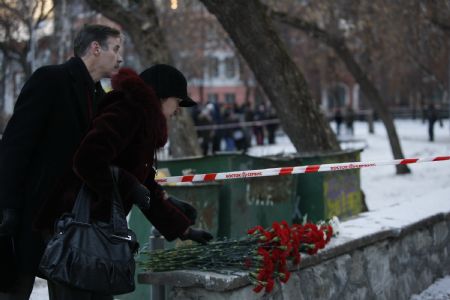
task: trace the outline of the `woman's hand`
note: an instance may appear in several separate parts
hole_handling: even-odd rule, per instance
[[[189,227],[187,229],[181,238],[183,240],[191,240],[199,243],[204,245],[208,243],[209,241],[213,239],[213,236],[208,232],[201,229],[197,229]]]

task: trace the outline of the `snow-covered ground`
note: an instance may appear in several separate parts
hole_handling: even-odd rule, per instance
[[[435,214],[442,211],[450,211],[450,161],[410,164],[411,174],[399,176],[395,174],[395,166],[387,166],[361,169],[361,184],[366,196],[366,200],[369,210],[357,223],[343,222],[341,231],[346,230],[345,235],[350,236],[359,236],[384,227],[394,227]],[[449,123],[446,119],[443,127],[435,126],[435,142],[428,142],[427,124],[417,120],[397,120],[396,125],[405,157],[410,158],[418,158],[450,155],[450,134]],[[366,147],[361,156],[361,161],[383,161],[392,160],[391,152],[384,128],[380,122],[375,123],[375,134],[369,136],[367,125],[361,122],[356,122],[354,139],[365,141],[358,144]],[[437,281],[419,295],[411,296],[412,300],[450,299],[450,276]],[[279,153],[283,151],[290,152],[294,150],[288,139],[282,136],[277,138],[277,145],[271,146],[252,147],[248,154],[261,155]],[[38,281],[32,295],[31,300],[47,300],[46,286],[44,281]],[[345,135],[341,138],[351,138]],[[353,145],[349,143],[347,147]]]

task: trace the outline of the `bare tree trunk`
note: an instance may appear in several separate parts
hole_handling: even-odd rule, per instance
[[[73,0],[53,0],[54,6],[54,26],[55,30],[53,36],[54,43],[50,46],[54,48],[53,52],[57,54],[54,58],[55,64],[60,64],[64,62],[67,58],[67,54],[72,52],[71,44],[72,40],[71,33],[71,25],[73,21],[73,17],[70,13],[70,10]]]
[[[449,10],[450,6],[448,2],[444,1],[425,1],[427,9],[429,13],[428,20],[433,24],[439,28],[444,32],[450,33],[450,19],[449,21],[450,14]]]
[[[283,43],[274,29],[266,8],[257,0],[235,1],[209,0],[201,0],[210,12],[214,14],[227,32],[237,48],[246,61],[280,117],[281,124],[298,152],[336,151],[340,149],[338,142],[328,123],[319,109],[317,102],[313,100],[310,94],[304,77],[284,47]]]
[[[172,59],[170,55],[162,29],[159,24],[158,17],[156,13],[156,8],[153,1],[128,1],[128,6],[126,7],[115,1],[91,0],[86,0],[86,3],[93,9],[104,15],[104,16],[120,25],[124,31],[128,33],[135,46],[135,49],[143,66],[147,67],[157,63],[172,63]]]
[[[44,9],[45,0],[23,0],[21,1],[0,1],[0,30],[2,33],[2,38],[0,42],[0,50],[11,59],[17,61],[20,65],[24,74],[25,79],[28,79],[34,70],[35,66],[35,61],[37,42],[36,30],[42,22],[48,20],[53,8],[52,6],[47,10]],[[28,39],[17,39],[17,32],[23,30],[28,35]],[[23,43],[24,47],[17,47]]]
[[[25,80],[26,80],[31,76],[33,69],[32,71],[32,66],[29,60],[28,56],[28,52],[26,52],[24,51],[19,59],[19,63],[21,64],[23,71]]]
[[[142,64],[146,68],[157,63],[166,63],[173,64],[171,56],[161,27],[160,27],[155,5],[153,1],[128,1],[129,5],[125,7],[114,1],[92,0],[85,0],[91,8],[101,13],[106,17],[120,25],[129,35]],[[169,134],[170,138],[171,152],[174,157],[191,156],[196,156],[201,155],[201,151],[192,119],[189,112],[185,111],[176,118],[176,124],[171,121],[169,126],[170,130]]]
[[[175,157],[200,156],[202,155],[199,145],[192,118],[189,110],[181,109],[181,114],[176,116],[174,121],[170,122],[169,126],[170,131],[172,135],[170,141],[171,156]],[[195,133],[195,136],[191,134],[180,134],[187,131],[183,126],[188,126],[192,127]],[[188,153],[184,150],[187,146],[191,149],[197,149],[198,147],[198,152],[194,152],[192,151]],[[174,131],[178,133],[176,137],[173,136]]]
[[[333,36],[327,32],[321,29],[315,24],[305,21],[300,18],[291,16],[285,13],[272,11],[271,16],[275,19],[281,22],[292,26],[306,32],[311,36],[320,40],[332,48],[345,64],[347,68],[359,85],[372,107],[379,116],[385,126],[391,147],[391,150],[395,159],[403,159],[404,157],[400,143],[392,117],[386,104],[384,104],[379,92],[373,83],[364,72],[355,59],[343,40]],[[405,165],[396,165],[397,174],[405,174],[411,172],[409,168]]]
[[[7,70],[9,59],[10,58],[6,57],[4,53],[1,53],[0,56],[2,60],[0,64],[0,117],[3,113],[5,104],[6,88],[6,80]],[[0,132],[3,132],[2,124],[0,124]]]

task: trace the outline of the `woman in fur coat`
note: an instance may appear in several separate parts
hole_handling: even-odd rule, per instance
[[[96,220],[109,222],[111,207],[111,195],[114,185],[109,166],[114,165],[121,169],[118,186],[122,199],[125,213],[129,212],[133,204],[137,204],[144,214],[155,227],[169,241],[179,238],[205,243],[212,239],[212,235],[203,230],[191,228],[192,221],[193,208],[184,206],[169,198],[162,188],[155,181],[156,151],[166,144],[168,137],[167,120],[181,108],[197,104],[187,96],[187,82],[182,73],[172,66],[160,64],[150,67],[139,75],[129,68],[123,68],[112,79],[113,91],[109,92],[100,103],[99,112],[87,134],[82,141],[74,157],[73,172],[66,177],[56,189],[42,209],[35,223],[37,229],[48,234],[53,233],[53,224],[63,213],[71,211],[77,195],[83,182],[97,195],[91,205],[91,217]],[[98,299],[113,299],[110,295]],[[73,299],[85,299],[77,295]]]

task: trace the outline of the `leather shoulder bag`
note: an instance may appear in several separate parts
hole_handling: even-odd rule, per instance
[[[57,222],[54,235],[47,245],[39,266],[40,270],[48,279],[76,288],[93,292],[114,295],[132,292],[135,288],[134,278],[135,270],[135,264],[134,255],[138,248],[134,232],[128,228],[126,219],[117,186],[118,174],[118,167],[111,167],[114,184],[112,195],[111,218],[109,223],[90,221],[90,201],[92,194],[87,185],[83,184],[76,200],[72,213],[63,215]]]

